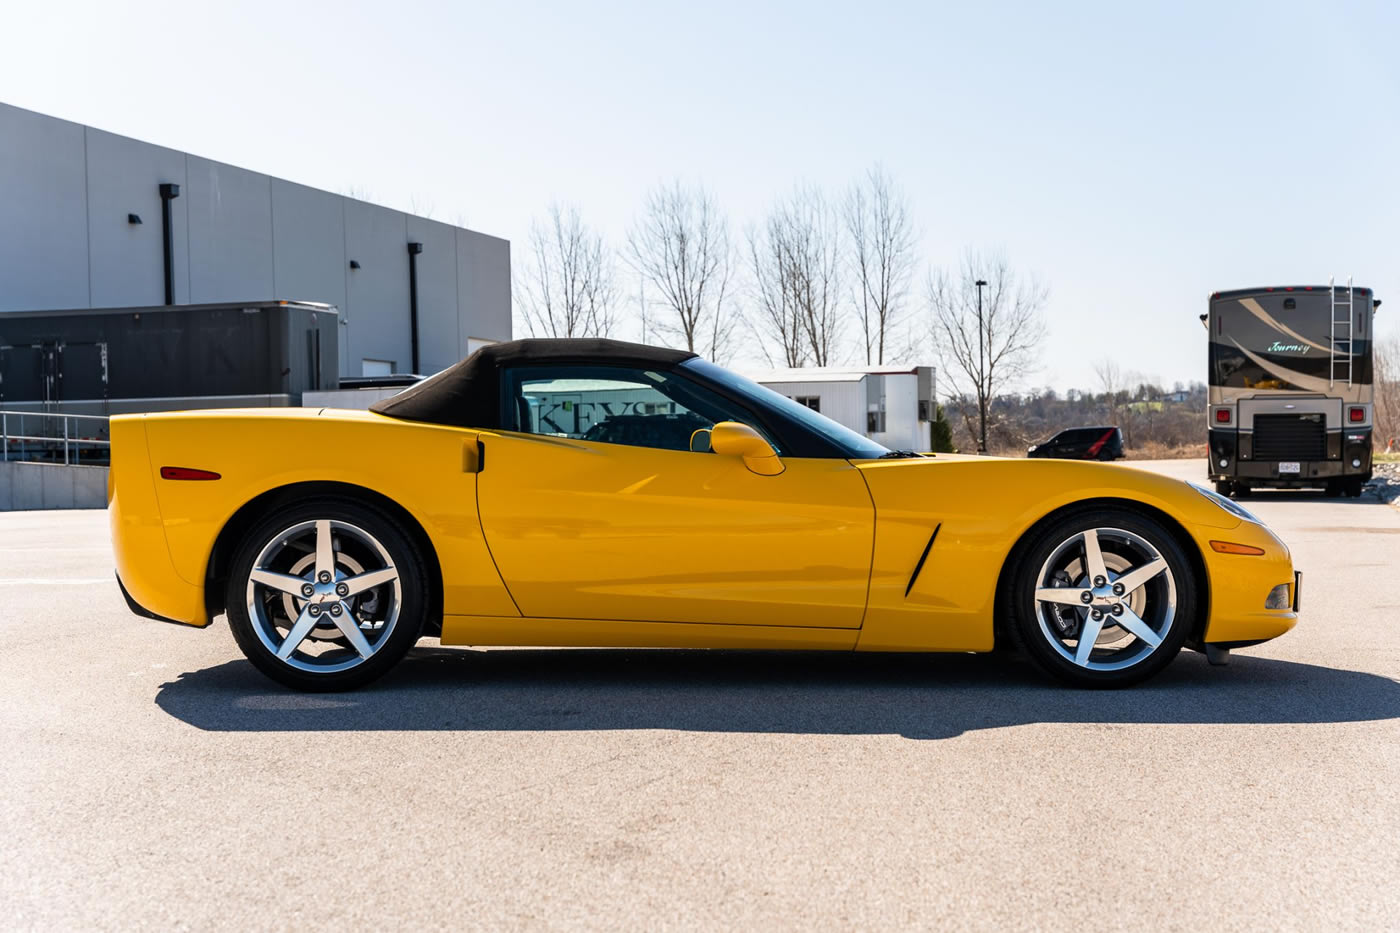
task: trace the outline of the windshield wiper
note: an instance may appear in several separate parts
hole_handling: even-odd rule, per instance
[[[924,455],[912,450],[892,450],[880,455],[879,459],[922,458]]]

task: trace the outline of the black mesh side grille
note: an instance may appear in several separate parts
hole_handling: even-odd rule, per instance
[[[1302,461],[1326,459],[1326,430],[1323,416],[1319,414],[1302,415],[1286,414],[1259,414],[1254,416],[1253,456],[1254,460],[1287,460]]]

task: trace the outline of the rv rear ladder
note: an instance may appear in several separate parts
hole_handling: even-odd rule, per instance
[[[1346,385],[1351,387],[1353,376],[1353,330],[1354,314],[1352,277],[1348,276],[1345,301],[1340,300],[1334,284],[1334,277],[1329,277],[1329,293],[1331,304],[1329,388],[1342,381],[1344,376]],[[1339,342],[1346,344],[1344,351],[1339,348]],[[1339,310],[1344,315],[1338,318]]]

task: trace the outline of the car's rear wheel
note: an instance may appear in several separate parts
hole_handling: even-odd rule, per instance
[[[1075,685],[1101,687],[1126,686],[1156,674],[1180,652],[1196,610],[1197,588],[1193,567],[1173,535],[1155,519],[1124,510],[1100,509],[1068,516],[1039,530],[1019,552],[1004,603],[1010,611],[1010,624],[1030,658],[1047,673]]]
[[[354,689],[382,675],[416,642],[423,629],[428,604],[423,555],[398,521],[378,509],[346,500],[319,497],[278,510],[253,526],[240,544],[230,572],[226,605],[231,629],[243,653],[263,674],[299,690],[324,691]]]

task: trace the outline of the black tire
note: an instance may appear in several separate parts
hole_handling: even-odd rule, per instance
[[[1363,481],[1359,478],[1350,478],[1345,481],[1344,490],[1345,496],[1351,498],[1360,498],[1363,488]]]
[[[1252,491],[1251,487],[1245,484],[1235,483],[1233,486],[1233,497],[1237,499],[1244,499],[1250,496]]]
[[[1217,494],[1223,497],[1229,497],[1233,490],[1233,484],[1227,481],[1218,481],[1213,485]]]
[[[1343,492],[1343,485],[1341,480],[1328,480],[1325,485],[1324,491],[1324,495],[1329,498],[1337,498],[1341,496]]]
[[[1124,687],[1149,678],[1167,666],[1181,650],[1195,618],[1199,590],[1193,565],[1173,534],[1157,520],[1126,510],[1108,508],[1087,510],[1060,518],[1033,531],[1012,554],[1012,571],[1006,574],[1001,604],[1007,616],[1003,623],[1033,662],[1044,672],[1074,686],[1098,688]],[[1130,539],[1136,536],[1165,560],[1169,574],[1160,574],[1123,598],[1142,596],[1137,606],[1161,621],[1147,620],[1161,642],[1154,647],[1119,626],[1118,618],[1105,610],[1104,632],[1108,638],[1120,637],[1128,643],[1120,660],[1109,654],[1101,659],[1090,658],[1089,663],[1099,665],[1124,664],[1114,671],[1081,666],[1061,652],[1069,647],[1050,633],[1052,626],[1041,617],[1035,595],[1043,568],[1059,553],[1088,565],[1083,555],[1066,551],[1073,537],[1100,528],[1104,558],[1125,564],[1124,573],[1134,567],[1134,550],[1142,547]],[[1087,624],[1088,607],[1074,607],[1083,613],[1080,624]],[[1143,550],[1141,560],[1156,559]],[[1167,612],[1174,591],[1174,611]],[[1107,533],[1122,534],[1122,542]]]
[[[336,497],[315,497],[277,509],[251,527],[239,545],[232,562],[226,595],[227,617],[236,641],[249,661],[269,678],[297,690],[318,692],[356,689],[378,678],[402,658],[423,633],[430,602],[424,554],[398,520],[376,507]],[[260,619],[255,621],[249,613],[250,579],[256,559],[267,549],[276,547],[289,529],[316,522],[333,522],[342,535],[331,539],[342,548],[334,551],[337,575],[350,572],[343,569],[352,545],[368,550],[375,544],[387,554],[392,566],[384,569],[397,571],[397,589],[391,597],[398,610],[375,641],[363,636],[372,653],[365,657],[355,653],[344,636],[330,633],[329,612],[323,613],[312,638],[338,646],[344,657],[338,663],[354,665],[342,670],[304,670],[292,664],[311,665],[316,659],[293,649],[291,661],[283,661],[267,642],[281,632],[270,624],[278,600],[289,598],[279,592],[257,590],[253,603],[273,608],[259,609]],[[383,587],[375,587],[352,599],[390,599]],[[370,536],[371,545],[353,537],[359,530]],[[337,611],[337,618],[356,618],[353,612]],[[309,606],[311,601],[296,600],[293,605]],[[280,542],[284,552],[290,552],[285,539]],[[375,624],[370,618],[357,628]],[[285,611],[277,618],[290,622]],[[316,583],[312,572],[306,582]],[[314,540],[321,526],[311,532]],[[271,603],[258,601],[271,596]],[[348,599],[339,606],[350,607]]]

